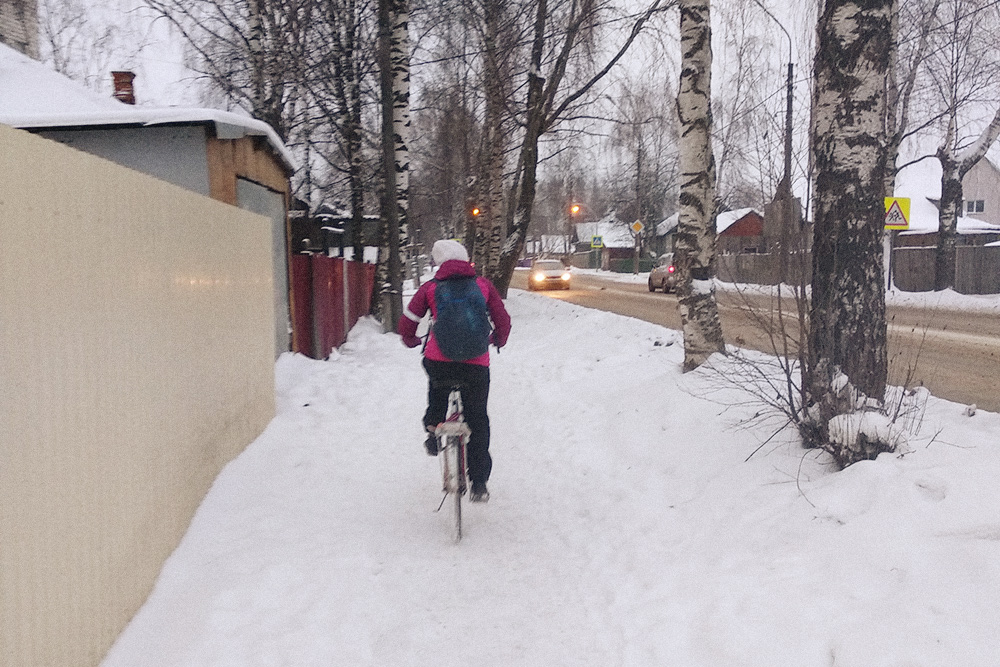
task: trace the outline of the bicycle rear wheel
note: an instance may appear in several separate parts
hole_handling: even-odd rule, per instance
[[[446,448],[447,456],[447,465],[449,472],[448,492],[453,495],[453,509],[452,513],[453,527],[453,535],[456,542],[462,539],[462,497],[466,490],[465,469],[463,457],[464,446],[463,437],[456,435],[447,437],[448,443]]]

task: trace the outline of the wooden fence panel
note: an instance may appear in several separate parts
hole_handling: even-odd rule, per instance
[[[963,246],[957,248],[955,290],[964,294],[995,294],[1000,293],[1000,247],[994,246]]]
[[[900,290],[912,292],[932,291],[934,287],[934,259],[936,251],[934,247],[898,247],[893,249],[892,256],[892,269],[894,285]]]
[[[292,257],[293,279],[292,283],[294,310],[293,316],[296,346],[294,351],[318,359],[326,359],[334,349],[346,342],[347,334],[360,318],[368,314],[372,297],[375,265],[350,261],[318,255],[297,255]]]
[[[312,326],[312,271],[310,255],[293,255],[290,259],[292,297],[291,301],[293,336],[293,352],[313,356],[314,350],[314,344]]]
[[[327,358],[335,347],[341,345],[346,338],[345,323],[343,314],[345,305],[344,284],[344,260],[315,254],[311,259],[313,278],[312,284],[313,298],[313,334],[315,339],[313,354],[314,358],[323,359]]]

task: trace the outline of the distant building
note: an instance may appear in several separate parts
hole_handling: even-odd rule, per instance
[[[768,252],[767,242],[764,235],[764,218],[762,214],[750,207],[736,210],[719,213],[716,220],[717,244],[717,252],[721,254],[729,254],[764,253]]]
[[[964,198],[961,215],[995,225],[1000,225],[1000,168],[990,158],[984,157],[968,172],[963,180],[963,190]]]
[[[0,0],[0,42],[34,59],[39,59],[38,26],[38,13],[37,0]]]

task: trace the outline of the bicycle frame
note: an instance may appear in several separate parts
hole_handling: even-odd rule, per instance
[[[457,387],[453,387],[449,396],[449,405],[446,419],[434,429],[439,445],[439,459],[441,463],[444,497],[438,509],[443,505],[449,494],[454,495],[455,540],[460,540],[462,536],[461,515],[461,499],[468,488],[466,446],[471,431],[464,421],[460,393]]]

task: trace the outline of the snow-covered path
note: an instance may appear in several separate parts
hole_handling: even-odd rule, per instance
[[[363,321],[339,355],[325,363],[287,355],[278,362],[278,415],[264,434],[221,474],[182,543],[165,567],[155,591],[104,662],[104,666],[523,665],[847,666],[994,665],[999,655],[1000,497],[994,481],[1000,469],[1000,417],[987,413],[961,418],[961,406],[932,400],[923,435],[914,437],[906,457],[887,456],[833,475],[820,456],[800,450],[790,434],[781,434],[744,462],[775,429],[739,423],[758,409],[702,372],[681,375],[679,334],[656,326],[515,291],[507,303],[515,323],[510,345],[494,358],[491,392],[494,468],[489,505],[465,507],[466,536],[458,546],[451,541],[447,512],[434,513],[440,499],[438,461],[422,453],[420,425],[426,383],[417,353]]]

